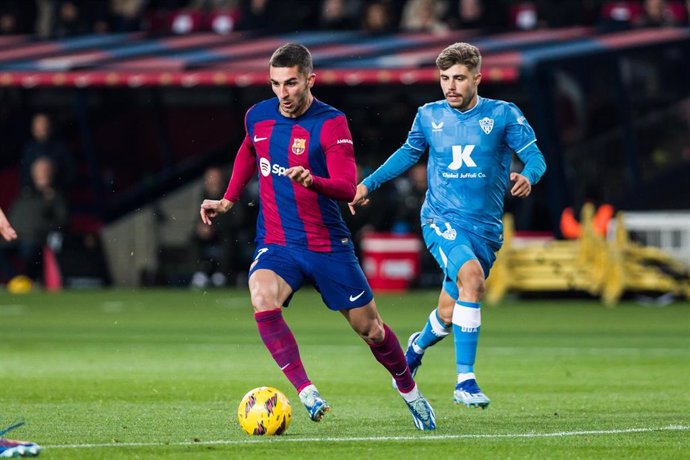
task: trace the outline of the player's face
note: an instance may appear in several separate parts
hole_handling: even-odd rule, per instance
[[[456,64],[448,69],[440,71],[440,82],[443,93],[450,106],[461,111],[465,111],[473,107],[477,101],[477,88],[481,80],[481,73],[473,74],[464,64]]]
[[[288,67],[276,67],[270,66],[270,82],[273,91],[278,98],[280,111],[284,116],[294,118],[303,114],[308,108],[312,101],[312,96],[310,90],[314,83],[315,77],[314,73],[307,75],[299,71],[298,66]]]

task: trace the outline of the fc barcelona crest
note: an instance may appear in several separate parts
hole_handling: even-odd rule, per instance
[[[294,138],[293,143],[291,149],[293,153],[297,155],[301,155],[305,151],[306,145],[306,139],[304,138]]]
[[[494,124],[494,120],[490,118],[486,117],[483,117],[479,122],[480,126],[484,132],[488,135],[492,131]]]

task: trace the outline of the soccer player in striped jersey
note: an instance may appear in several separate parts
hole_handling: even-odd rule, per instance
[[[245,118],[246,135],[235,159],[231,178],[222,200],[203,200],[200,211],[202,221],[210,226],[217,214],[227,212],[238,200],[241,192],[254,175],[258,175],[260,194],[260,210],[257,222],[256,251],[249,273],[249,289],[260,336],[279,367],[296,389],[312,420],[319,421],[330,408],[305,372],[294,336],[283,318],[281,309],[306,280],[311,280],[328,308],[340,312],[369,346],[374,356],[392,375],[418,429],[429,430],[436,428],[433,410],[416,386],[397,338],[380,317],[371,290],[355,256],[350,234],[340,214],[338,202],[353,200],[356,190],[356,173],[353,143],[345,114],[314,98],[311,92],[315,79],[311,55],[301,44],[290,43],[276,49],[269,62],[270,84],[276,97],[258,103],[249,109]]]
[[[359,184],[355,198],[350,204],[351,213],[355,213],[355,206],[367,204],[369,195],[387,181],[397,177],[417,162],[428,149],[428,189],[421,210],[422,233],[427,247],[439,264],[445,276],[437,307],[431,313],[423,329],[410,337],[406,354],[407,362],[414,375],[421,364],[424,351],[453,331],[456,359],[457,378],[453,401],[471,407],[487,407],[490,401],[477,385],[474,369],[481,320],[480,303],[485,290],[485,282],[502,242],[503,234],[502,219],[505,193],[510,179],[513,183],[509,193],[517,197],[527,197],[546,169],[544,158],[537,146],[534,132],[518,107],[511,103],[479,97],[477,89],[481,79],[481,54],[475,46],[465,43],[456,43],[442,51],[436,61],[440,74],[440,83],[445,99],[427,104],[419,108],[405,144],[392,154],[385,163]],[[514,152],[525,165],[520,173],[509,171]]]

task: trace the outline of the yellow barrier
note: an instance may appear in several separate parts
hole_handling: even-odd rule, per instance
[[[601,298],[603,303],[610,306],[616,305],[625,292],[650,292],[669,293],[690,298],[690,277],[686,268],[660,249],[652,247],[644,247],[629,240],[628,233],[623,224],[622,213],[617,214],[616,238],[610,242],[595,232],[592,225],[595,208],[589,203],[583,207],[581,218],[583,232],[579,239],[571,241],[543,241],[521,245],[515,244],[513,217],[509,214],[504,215],[504,245],[498,255],[487,284],[486,303],[491,304],[499,303],[508,292],[571,291],[584,291]]]

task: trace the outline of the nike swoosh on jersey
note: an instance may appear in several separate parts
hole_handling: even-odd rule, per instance
[[[254,142],[257,142],[262,141],[267,139],[267,137],[257,137],[255,134],[254,138]]]
[[[362,291],[362,292],[355,296],[350,295],[349,299],[351,303],[355,301],[362,296],[365,292],[366,291]]]

